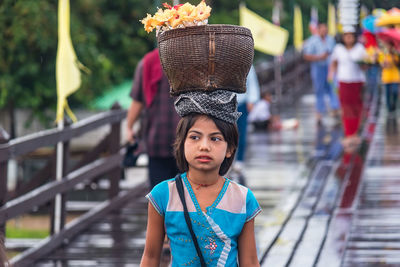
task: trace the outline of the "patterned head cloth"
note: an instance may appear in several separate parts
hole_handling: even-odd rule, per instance
[[[175,108],[179,116],[183,117],[191,113],[197,113],[209,115],[229,123],[234,124],[240,116],[241,112],[237,112],[237,105],[236,94],[232,92],[224,90],[217,90],[210,92],[198,91],[183,93],[176,98],[175,104]]]

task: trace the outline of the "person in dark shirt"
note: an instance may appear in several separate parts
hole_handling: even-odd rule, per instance
[[[178,172],[173,152],[172,146],[175,140],[175,131],[180,118],[174,108],[174,99],[169,94],[170,86],[167,78],[163,72],[159,58],[158,49],[154,50],[146,54],[138,64],[136,68],[133,85],[130,95],[133,100],[127,114],[127,120],[126,137],[129,142],[134,143],[135,139],[134,133],[132,128],[134,124],[139,118],[142,111],[145,111],[145,118],[144,128],[142,134],[146,151],[149,157],[148,169],[151,188],[165,179],[175,176]]]

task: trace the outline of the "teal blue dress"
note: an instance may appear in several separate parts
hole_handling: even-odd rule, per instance
[[[182,176],[184,187],[186,201],[194,232],[196,234],[198,242],[207,266],[237,266],[238,258],[238,238],[245,223],[253,219],[262,210],[253,194],[248,188],[226,178],[223,186],[217,198],[212,205],[206,208],[206,212],[202,211],[198,203],[190,184],[187,179],[185,172]],[[183,208],[175,183],[175,179],[171,179],[160,183],[146,196],[155,209],[164,219],[166,233],[170,241],[172,260],[172,266],[200,266],[200,261],[184,218]]]

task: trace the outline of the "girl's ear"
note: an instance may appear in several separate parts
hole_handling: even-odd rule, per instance
[[[227,150],[225,157],[228,158],[230,158],[231,157],[233,153],[233,149],[228,147]]]

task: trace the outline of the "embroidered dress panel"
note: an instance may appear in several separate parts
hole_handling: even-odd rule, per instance
[[[222,189],[217,198],[212,205],[206,208],[206,212],[202,212],[188,180],[185,172],[182,177],[187,205],[194,232],[197,236],[198,242],[207,266],[237,266],[238,249],[237,246],[238,238],[245,223],[255,217],[261,210],[261,209],[251,190],[226,178]],[[170,240],[170,244],[172,257],[172,266],[200,266],[200,262],[198,257],[189,231],[185,222],[183,210],[175,184],[175,178],[159,183],[146,197],[161,216],[163,216],[167,234]]]

